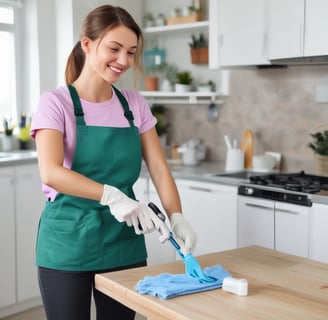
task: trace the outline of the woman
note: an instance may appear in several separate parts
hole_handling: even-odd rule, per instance
[[[168,236],[162,223],[146,205],[136,201],[132,187],[139,176],[143,157],[158,192],[163,206],[169,217],[173,231],[185,250],[193,251],[196,243],[196,236],[190,225],[183,217],[180,201],[176,186],[168,168],[155,128],[156,119],[152,115],[146,102],[135,90],[118,91],[113,85],[131,66],[141,71],[141,57],[143,46],[142,32],[131,16],[122,8],[105,5],[92,10],[86,17],[82,26],[80,40],[73,49],[66,66],[66,86],[41,94],[37,111],[33,119],[31,134],[36,141],[40,173],[43,184],[43,191],[48,199],[40,220],[37,243],[37,260],[40,288],[48,320],[79,320],[90,319],[91,292],[94,296],[98,319],[134,319],[134,312],[96,290],[94,286],[94,274],[146,265],[146,248],[143,234],[157,229],[161,234],[161,240],[166,241]]]

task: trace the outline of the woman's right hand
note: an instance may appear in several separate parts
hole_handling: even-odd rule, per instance
[[[126,196],[125,194],[115,187],[107,185],[104,185],[104,189],[100,204],[109,206],[111,212],[118,221],[127,223],[128,226],[133,226],[136,234],[149,233],[156,229],[161,233],[160,242],[164,242],[170,237],[169,230],[164,222],[156,216],[148,206],[144,204],[134,200]]]

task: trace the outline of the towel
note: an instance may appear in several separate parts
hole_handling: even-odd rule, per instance
[[[178,296],[199,292],[211,290],[222,287],[223,279],[227,277],[231,277],[231,274],[222,267],[218,265],[213,266],[205,268],[204,273],[218,280],[211,282],[206,282],[202,283],[196,278],[194,278],[186,274],[174,274],[164,273],[157,276],[147,276],[136,284],[135,289],[138,293],[143,294],[148,294],[163,299],[167,299],[172,298]]]

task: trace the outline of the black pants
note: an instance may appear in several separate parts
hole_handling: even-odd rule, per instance
[[[94,298],[96,308],[97,320],[133,320],[135,316],[135,312],[115,300],[110,298],[94,288],[94,277],[96,273],[102,273],[143,266],[146,266],[146,261],[138,264],[107,270],[81,272],[56,270],[39,267],[38,270],[39,284],[41,293],[46,315],[48,320],[90,320],[91,300],[92,291]]]

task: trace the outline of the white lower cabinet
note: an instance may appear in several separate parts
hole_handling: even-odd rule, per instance
[[[14,167],[5,167],[0,169],[0,185],[1,189],[0,196],[1,209],[0,214],[1,218],[0,227],[0,255],[1,259],[0,284],[0,308],[2,308],[15,303],[16,299],[16,285],[15,272],[16,268],[15,265],[16,261],[15,250],[15,219],[14,176]]]
[[[176,183],[180,194],[184,215],[196,232],[198,237],[198,242],[194,254],[196,255],[237,248],[237,187],[224,185],[185,180],[176,179]],[[146,236],[146,243],[149,257],[148,264],[156,264],[170,262],[180,258],[176,254],[175,250],[169,242],[162,244],[158,241],[159,234],[156,231]],[[141,201],[154,203],[163,211],[159,197],[155,188],[149,178],[148,184],[148,197],[144,198],[144,193],[146,182],[142,176],[136,183],[134,188],[137,198]]]
[[[40,294],[38,289],[37,270],[35,263],[35,242],[37,231],[38,222],[45,200],[41,190],[41,183],[37,163],[29,163],[0,168],[0,184],[1,188],[0,199],[1,204],[0,243],[1,266],[0,279],[0,318],[41,304]]]
[[[252,245],[257,245],[276,250],[286,253],[303,257],[309,257],[309,245],[310,207],[274,201],[243,196],[238,196],[238,247],[242,247]]]
[[[177,179],[176,182],[180,195],[183,209],[183,213],[198,235],[198,240],[194,254],[197,255],[237,248],[237,187],[197,181]]]
[[[310,250],[310,258],[319,262],[328,263],[328,235],[327,231],[328,221],[328,205],[314,203],[311,209],[311,216],[310,241],[311,245]]]
[[[172,246],[168,241],[163,244],[159,241],[159,233],[155,230],[154,232],[145,235],[146,245],[147,249],[148,257],[147,261],[148,265],[152,265],[170,262],[172,262],[176,260],[175,250]],[[137,199],[141,202],[147,204],[152,201],[155,204],[164,212],[161,206],[161,203],[154,186],[148,178],[144,177],[140,177],[137,181],[134,186],[134,191]]]
[[[17,275],[17,301],[19,302],[38,297],[40,296],[37,278],[37,269],[35,263],[35,252],[36,238],[38,226],[38,222],[45,203],[45,197],[41,190],[41,182],[37,164],[28,164],[16,166],[16,198],[15,202],[16,206],[16,229]]]

